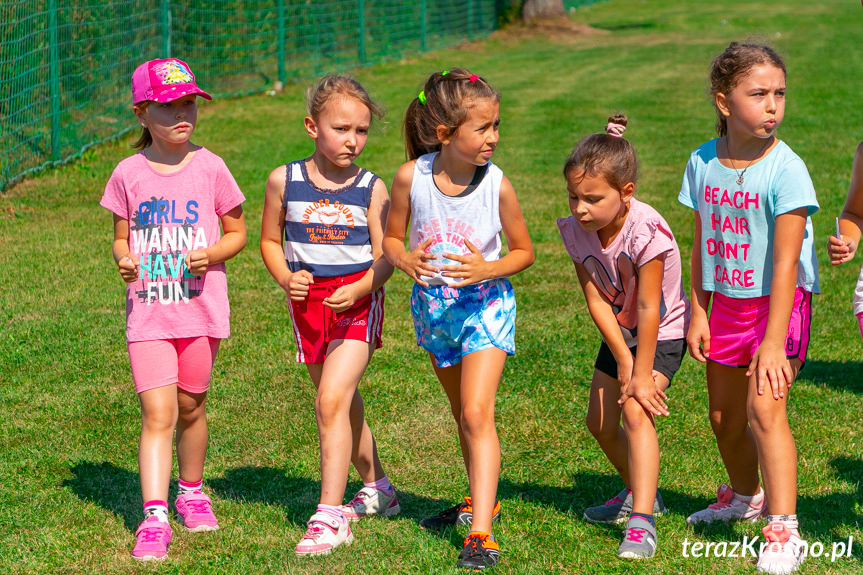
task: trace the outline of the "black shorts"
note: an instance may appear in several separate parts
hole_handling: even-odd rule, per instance
[[[653,366],[654,370],[666,376],[670,381],[680,366],[687,349],[686,339],[677,339],[675,340],[665,340],[657,342]],[[597,370],[617,380],[618,372],[617,363],[609,347],[603,339],[594,366]],[[629,348],[634,358],[637,350],[637,345]]]

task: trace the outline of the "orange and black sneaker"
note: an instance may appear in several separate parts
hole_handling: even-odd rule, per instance
[[[425,518],[420,521],[420,527],[432,530],[441,530],[456,525],[471,525],[473,517],[471,502],[471,497],[465,496],[464,501],[433,516]],[[501,509],[501,504],[499,500],[494,504],[492,522],[495,523],[500,521]]]
[[[477,571],[492,568],[496,566],[499,560],[499,545],[490,533],[476,532],[470,532],[464,541],[464,547],[459,556],[457,567],[463,569]]]

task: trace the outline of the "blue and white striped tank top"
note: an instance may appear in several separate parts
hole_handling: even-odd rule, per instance
[[[284,244],[285,258],[290,271],[308,270],[313,276],[332,277],[355,273],[368,269],[374,261],[367,224],[367,215],[373,186],[378,177],[368,170],[361,169],[351,185],[337,190],[322,190],[314,186],[309,179],[305,166],[305,159],[287,164],[287,174],[282,206],[285,211]]]

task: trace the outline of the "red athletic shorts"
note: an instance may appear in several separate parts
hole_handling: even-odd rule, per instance
[[[297,302],[289,300],[294,335],[297,347],[297,361],[301,363],[323,363],[328,351],[329,344],[334,341],[347,339],[375,343],[375,348],[382,347],[381,338],[384,310],[384,287],[358,300],[353,307],[339,314],[323,304],[323,300],[337,290],[340,286],[356,282],[365,275],[366,271],[348,275],[333,277],[315,277],[306,300]]]

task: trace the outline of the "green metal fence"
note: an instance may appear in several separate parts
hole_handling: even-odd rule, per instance
[[[217,96],[243,95],[272,88],[276,84],[436,49],[485,36],[495,29],[500,12],[510,5],[506,0],[0,0],[0,191],[29,172],[77,158],[90,146],[119,136],[135,126],[130,113],[130,77],[137,64],[155,58],[177,55],[189,63],[202,85]]]

